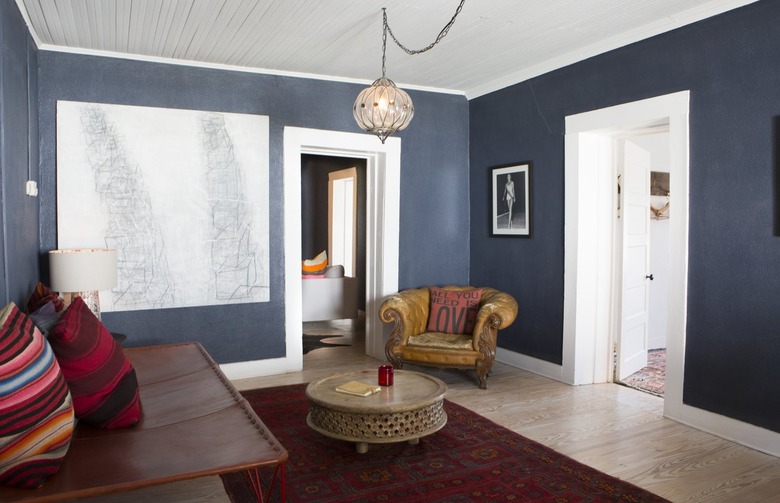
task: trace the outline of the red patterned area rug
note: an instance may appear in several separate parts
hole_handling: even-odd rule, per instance
[[[575,461],[540,444],[515,433],[461,406],[445,400],[448,423],[441,431],[421,439],[418,445],[403,443],[371,444],[367,454],[357,454],[354,444],[328,438],[310,429],[305,422],[309,407],[305,394],[306,384],[297,385],[251,390],[243,393],[253,408],[290,454],[286,467],[287,501],[292,502],[472,502],[663,502],[667,500]],[[227,492],[234,503],[256,502],[250,483],[242,473],[221,476]],[[261,473],[264,491],[268,488],[273,469],[263,469]],[[280,501],[278,482],[269,500]]]

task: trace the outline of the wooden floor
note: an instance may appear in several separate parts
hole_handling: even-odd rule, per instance
[[[773,457],[663,418],[663,399],[615,384],[580,386],[574,387],[505,365],[496,363],[488,380],[489,390],[479,390],[474,372],[408,366],[404,368],[428,372],[445,381],[448,386],[447,398],[527,437],[540,442],[581,462],[646,489],[675,502],[780,502],[780,459]],[[309,382],[341,371],[375,368],[380,362],[362,354],[363,341],[359,331],[352,346],[317,349],[305,355],[303,371],[281,375],[235,381],[239,390]],[[229,502],[218,476],[166,485],[116,496],[81,500],[92,502]],[[333,341],[342,343],[351,336],[350,326],[340,322],[324,327],[347,336]]]

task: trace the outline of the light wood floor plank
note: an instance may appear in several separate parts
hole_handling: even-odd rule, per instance
[[[447,398],[531,439],[538,441],[572,458],[676,502],[749,503],[780,502],[780,459],[750,449],[664,418],[662,398],[617,385],[570,386],[521,370],[497,363],[490,374],[488,390],[479,390],[474,372],[407,366],[412,370],[427,372],[443,380],[448,386]],[[383,363],[363,355],[359,333],[354,338],[355,346],[317,349],[304,356],[304,368],[301,372],[236,381],[237,389],[248,389],[310,382],[337,372],[373,368]],[[198,502],[228,502],[218,476],[183,482],[110,497],[85,500],[91,503],[143,501]],[[330,326],[335,332],[346,330],[346,336],[353,335],[341,322]]]

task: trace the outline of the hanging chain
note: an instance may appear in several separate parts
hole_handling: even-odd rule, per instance
[[[388,26],[387,21],[386,9],[382,7],[383,15],[383,24],[382,47],[382,78],[386,77],[385,76],[386,70],[386,46]]]
[[[393,41],[405,52],[410,55],[414,55],[423,53],[431,49],[441,41],[448,33],[462,9],[466,0],[461,1],[450,21],[444,27],[433,42],[424,48],[417,50],[410,49],[404,46],[396,37],[389,26],[387,19],[386,9],[382,8],[383,14],[383,26],[382,49],[382,76],[385,77],[385,70],[386,58],[385,54],[386,50],[387,34],[389,33]]]

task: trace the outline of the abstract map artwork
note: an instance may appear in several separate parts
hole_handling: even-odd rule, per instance
[[[57,105],[57,216],[58,248],[116,248],[118,257],[118,287],[99,293],[102,312],[259,302],[269,301],[269,125],[268,116],[61,101]]]

